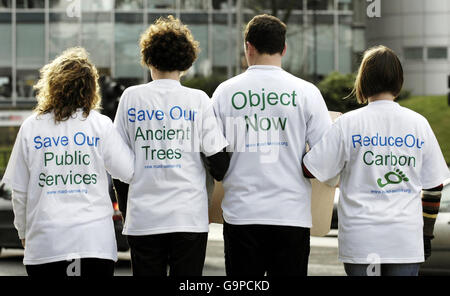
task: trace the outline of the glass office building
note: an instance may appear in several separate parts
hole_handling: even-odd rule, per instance
[[[384,44],[397,52],[402,60],[405,76],[404,88],[410,91],[415,95],[442,95],[448,93],[448,81],[450,73],[450,1],[446,0],[398,0],[394,1],[388,0],[381,0],[381,18],[367,19],[367,41],[370,46],[380,44]]]
[[[178,17],[190,27],[202,50],[198,60],[187,75],[201,75],[206,76],[214,74],[230,77],[244,70],[242,32],[247,22],[256,14],[265,12],[277,15],[288,23],[288,53],[284,61],[286,70],[298,75],[323,76],[332,71],[347,73],[354,71],[355,57],[365,48],[363,18],[361,6],[364,0],[312,0],[278,1],[277,7],[272,7],[272,1],[266,0],[0,0],[0,106],[13,107],[29,106],[35,103],[33,87],[38,78],[40,68],[68,47],[83,46],[90,52],[92,60],[100,70],[101,75],[108,76],[126,85],[149,82],[149,72],[140,65],[138,41],[141,33],[159,17],[171,14]]]

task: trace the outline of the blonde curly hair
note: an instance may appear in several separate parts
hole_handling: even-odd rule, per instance
[[[52,62],[44,66],[40,71],[41,76],[34,88],[37,92],[37,105],[34,110],[39,114],[54,113],[55,122],[68,120],[78,109],[82,109],[84,118],[88,116],[91,110],[100,108],[101,101],[100,88],[98,82],[99,75],[96,68],[89,59],[89,55],[85,49],[80,47],[74,47],[66,50],[59,56],[55,58]]]
[[[182,24],[180,20],[170,15],[167,18],[161,17],[154,22],[141,36],[140,42],[141,56],[141,64],[148,67],[152,66],[161,71],[185,71],[189,69],[195,61],[200,51],[199,42],[194,40],[192,33],[186,25]]]

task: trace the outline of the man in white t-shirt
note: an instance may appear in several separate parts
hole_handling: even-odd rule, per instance
[[[309,241],[311,222],[311,183],[302,175],[301,162],[307,143],[313,147],[331,126],[331,121],[324,101],[319,90],[313,85],[284,71],[281,67],[282,58],[286,51],[285,37],[286,27],[278,18],[267,15],[261,15],[253,18],[247,26],[245,33],[245,54],[249,67],[247,71],[221,84],[213,95],[214,109],[230,145],[231,160],[229,169],[223,180],[225,195],[222,205],[224,221],[225,258],[227,275],[282,275],[306,275],[310,248]]]

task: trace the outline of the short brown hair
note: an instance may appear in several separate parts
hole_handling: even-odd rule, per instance
[[[256,16],[248,23],[244,34],[244,38],[245,42],[248,42],[253,45],[260,54],[267,54],[271,55],[279,53],[282,54],[285,47],[286,37],[286,25],[276,17],[266,14]]]
[[[174,71],[185,71],[189,69],[197,58],[199,51],[199,43],[195,41],[191,32],[187,26],[182,24],[180,20],[171,15],[166,18],[161,17],[143,33],[140,40],[141,56],[141,61],[144,66],[152,66],[161,71],[169,72]]]
[[[380,45],[369,49],[364,54],[363,59],[357,75],[354,87],[353,94],[355,94],[359,103],[363,104],[367,102],[369,98],[375,95],[387,92],[391,93],[393,96],[398,97],[401,91],[404,82],[402,65],[398,57],[393,50],[390,49],[385,46]]]
[[[38,103],[34,110],[39,114],[54,113],[55,122],[64,121],[70,118],[77,110],[81,108],[85,117],[88,116],[91,110],[99,108],[101,101],[100,90],[98,82],[98,72],[96,68],[89,60],[88,54],[84,48],[78,47],[65,50],[61,55],[57,57],[50,63],[44,66],[40,71],[41,76],[40,79],[34,87],[37,91],[37,97]]]

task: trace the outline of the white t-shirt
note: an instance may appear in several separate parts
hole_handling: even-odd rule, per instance
[[[79,258],[97,258],[117,260],[117,251],[114,227],[112,219],[113,210],[108,188],[107,170],[113,177],[129,182],[133,175],[134,156],[119,136],[111,120],[95,111],[91,111],[88,117],[84,119],[81,109],[69,119],[55,124],[53,113],[41,115],[34,114],[23,123],[18,134],[4,177],[2,181],[11,185],[14,191],[26,193],[26,200],[15,202],[15,205],[23,205],[24,209],[15,208],[15,215],[26,215],[22,217],[16,217],[16,221],[24,221],[25,225],[17,223],[19,233],[25,232],[26,243],[24,264],[33,265]]]
[[[421,195],[422,188],[429,189],[440,185],[450,174],[437,141],[430,126],[424,117],[391,101],[384,100],[371,103],[365,107],[341,116],[326,135],[305,157],[304,162],[309,171],[320,181],[327,180],[341,173],[339,205],[338,209],[339,229],[339,259],[345,263],[370,264],[374,258],[379,259],[379,263],[416,263],[424,261],[423,238],[423,225]]]
[[[208,157],[223,150],[227,145],[215,118],[209,97],[202,91],[184,87],[177,80],[161,79],[126,89],[121,98],[115,120],[115,124],[123,138],[136,155],[135,176],[129,188],[126,220],[123,233],[127,235],[146,235],[177,232],[208,232],[208,203],[205,170],[200,155],[200,151]]]
[[[294,226],[310,228],[312,223],[311,210],[311,184],[302,174],[301,162],[307,142],[313,147],[331,126],[331,120],[321,93],[314,85],[296,77],[276,66],[260,66],[250,66],[247,71],[221,84],[213,95],[215,113],[220,120],[225,136],[230,144],[229,148],[232,153],[230,167],[223,181],[225,195],[222,205],[224,219],[228,223],[238,225],[256,224]]]

